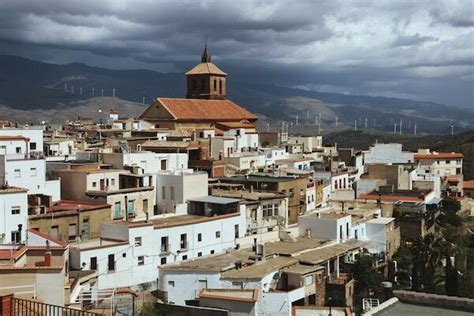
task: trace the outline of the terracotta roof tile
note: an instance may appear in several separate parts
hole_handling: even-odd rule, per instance
[[[454,153],[443,153],[423,154],[415,154],[415,159],[447,159],[462,158],[465,156],[461,153],[456,153],[452,152]]]
[[[464,181],[464,189],[474,189],[474,180],[470,180],[468,181]]]
[[[162,104],[176,119],[189,120],[223,121],[229,120],[233,121],[248,120],[257,120],[256,116],[230,100],[216,100],[194,99],[168,98],[158,98],[158,102]]]

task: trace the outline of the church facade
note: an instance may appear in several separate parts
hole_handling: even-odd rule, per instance
[[[184,135],[190,135],[197,130],[206,129],[214,129],[217,136],[227,130],[232,129],[244,128],[249,132],[255,132],[257,117],[242,107],[227,98],[227,93],[226,82],[227,74],[211,62],[211,56],[206,45],[201,58],[201,62],[186,73],[187,79],[187,89],[186,98],[157,98],[152,105],[149,106],[139,118],[151,122],[155,128],[165,128],[179,131]]]

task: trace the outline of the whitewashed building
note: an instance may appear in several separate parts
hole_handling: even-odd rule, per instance
[[[28,216],[28,208],[27,189],[12,187],[0,187],[0,244],[11,243],[18,243],[26,241],[26,235]]]

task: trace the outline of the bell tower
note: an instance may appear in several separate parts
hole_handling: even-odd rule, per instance
[[[215,99],[220,100],[227,99],[226,90],[226,80],[227,74],[221,70],[211,62],[211,56],[206,42],[201,58],[201,63],[200,63],[186,73],[187,79],[187,91],[186,98],[191,99]]]

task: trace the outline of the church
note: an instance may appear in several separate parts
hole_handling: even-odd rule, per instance
[[[186,73],[187,79],[187,89],[186,98],[164,98],[158,97],[139,118],[153,124],[155,128],[164,128],[178,131],[183,135],[190,135],[197,130],[214,129],[216,135],[221,135],[225,131],[232,129],[238,129],[242,128],[249,132],[255,132],[257,117],[242,107],[231,101],[227,97],[226,80],[228,75],[211,62],[211,57],[206,43],[201,59],[200,63]]]

